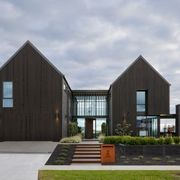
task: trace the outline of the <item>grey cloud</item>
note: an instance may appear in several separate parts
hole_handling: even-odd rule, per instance
[[[37,0],[26,1],[16,0],[0,0],[0,11],[3,12],[0,16],[0,65],[4,62],[28,39],[34,43],[45,56],[62,72],[66,75],[67,80],[73,89],[85,89],[89,88],[96,89],[108,89],[110,84],[141,54],[172,84],[171,89],[171,112],[174,112],[174,105],[180,103],[180,85],[179,81],[180,63],[179,59],[180,55],[180,15],[179,11],[180,1],[176,0],[172,1],[166,0],[141,0],[137,1],[131,0],[116,0],[112,1],[106,0],[60,0],[47,0],[43,1]]]

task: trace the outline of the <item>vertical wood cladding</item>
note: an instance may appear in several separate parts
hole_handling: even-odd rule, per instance
[[[111,85],[112,107],[111,117],[110,117],[113,124],[113,134],[116,125],[122,121],[124,116],[125,116],[128,122],[130,122],[135,133],[136,130],[136,90],[147,90],[148,96],[147,102],[148,104],[147,111],[147,115],[152,115],[169,114],[169,83],[160,76],[146,61],[143,57],[139,57],[116,81]]]
[[[0,72],[0,100],[0,123],[2,120],[2,135],[3,140],[51,140],[58,141],[61,137],[61,133],[62,125],[61,127],[62,91],[62,82],[63,76],[54,69],[32,46],[27,42],[24,47],[13,57],[11,61],[2,68]],[[14,108],[2,108],[2,81],[13,81],[13,90]]]

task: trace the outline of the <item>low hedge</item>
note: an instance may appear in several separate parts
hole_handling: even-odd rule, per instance
[[[180,144],[180,137],[162,137],[158,138],[150,137],[140,137],[124,136],[105,136],[103,140],[103,143],[106,144],[118,144],[135,145],[154,145],[171,144]]]
[[[79,135],[68,137],[66,137],[60,140],[60,143],[80,143],[82,140],[82,135],[81,134],[77,134]]]

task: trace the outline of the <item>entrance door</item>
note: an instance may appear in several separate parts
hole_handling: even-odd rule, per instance
[[[85,138],[88,139],[92,139],[93,137],[93,119],[89,119],[89,118],[85,120]]]

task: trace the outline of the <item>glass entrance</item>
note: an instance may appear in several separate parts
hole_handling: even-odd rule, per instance
[[[85,138],[89,138],[87,139],[91,138],[91,131],[92,133],[92,138],[98,138],[98,137],[102,132],[103,131],[102,128],[102,124],[105,123],[106,123],[106,118],[95,118],[97,119],[93,118],[95,119],[91,118],[78,118],[77,121],[78,125],[81,129],[81,131],[84,139]],[[92,126],[92,131],[91,129]]]

